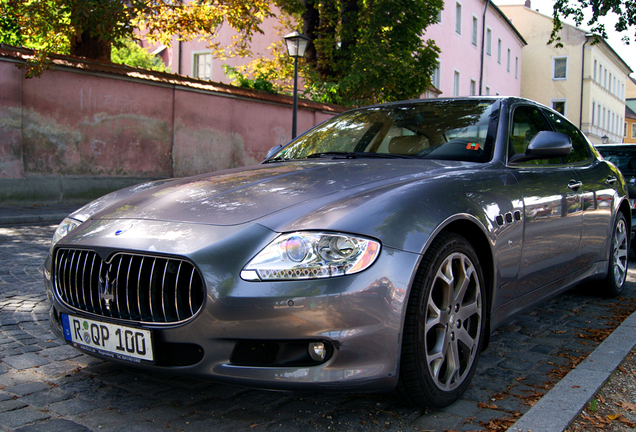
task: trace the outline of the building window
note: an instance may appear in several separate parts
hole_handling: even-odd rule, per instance
[[[553,80],[563,80],[567,79],[567,69],[568,57],[553,57]]]
[[[212,80],[212,54],[209,52],[205,52],[203,53],[193,53],[193,77],[206,80]]]
[[[461,35],[462,31],[462,6],[461,4],[457,2],[456,5],[455,27],[455,30],[457,34]]]
[[[596,103],[594,102],[592,102],[591,123],[593,127],[595,124],[595,117]]]
[[[476,80],[472,79],[471,78],[470,85],[470,96],[474,96],[477,94],[476,91]]]
[[[432,80],[432,84],[435,88],[440,89],[440,80],[441,76],[440,71],[440,63],[438,62],[436,67],[431,78]]]
[[[599,127],[603,126],[602,125],[601,116],[602,115],[601,110],[601,106],[599,103],[598,107],[597,116],[597,120],[596,125]]]
[[[603,85],[606,89],[607,87],[607,69],[604,69],[604,83]]]
[[[499,37],[498,39],[497,50],[497,61],[500,65],[501,64],[502,48],[502,41]]]
[[[636,123],[632,123],[631,138],[636,138]]]
[[[436,18],[437,23],[442,24],[442,11],[441,9],[438,13],[437,17]]]
[[[508,47],[507,52],[507,72],[510,72],[511,62],[511,51]]]
[[[597,61],[595,58],[594,63],[593,76],[593,80],[596,81],[597,81]]]
[[[489,28],[487,28],[486,33],[486,54],[489,56],[491,56],[492,52],[492,30]]]
[[[558,112],[564,116],[566,116],[566,99],[554,99],[550,101],[553,109]]]
[[[459,96],[460,92],[460,72],[458,71],[454,71],[453,91],[453,96]]]
[[[516,55],[515,60],[515,79],[519,78],[518,77],[518,65],[519,59]]]
[[[472,35],[471,40],[473,45],[477,47],[478,39],[478,18],[475,16],[473,16],[472,23]]]

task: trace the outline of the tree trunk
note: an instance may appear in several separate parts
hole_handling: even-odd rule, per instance
[[[71,43],[70,54],[74,56],[84,57],[88,59],[109,62],[111,61],[111,57],[112,43],[109,41],[105,41],[99,37],[91,36],[89,31],[87,30],[79,34],[71,39]]]

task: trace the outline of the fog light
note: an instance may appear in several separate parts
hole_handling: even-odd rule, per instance
[[[314,361],[321,362],[326,358],[327,352],[326,348],[324,343],[320,342],[313,342],[309,344],[308,351],[310,356]]]

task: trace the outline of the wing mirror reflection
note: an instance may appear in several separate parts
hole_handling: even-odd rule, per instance
[[[509,159],[509,163],[517,163],[537,159],[546,159],[562,157],[570,154],[572,150],[572,141],[569,136],[559,132],[551,131],[541,131],[532,138],[524,154],[515,154]]]
[[[264,160],[266,160],[273,156],[275,154],[280,150],[284,147],[283,146],[279,144],[271,148],[267,153]]]

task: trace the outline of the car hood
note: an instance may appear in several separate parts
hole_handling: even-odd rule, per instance
[[[208,224],[225,226],[243,224],[305,202],[339,192],[356,189],[363,191],[370,188],[384,186],[396,182],[410,181],[433,175],[439,175],[462,168],[467,169],[476,165],[445,161],[413,160],[364,160],[355,160],[275,163],[205,175],[143,185],[115,193],[82,209],[77,213],[90,212],[94,219],[137,219]]]

